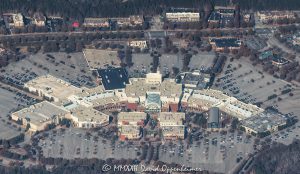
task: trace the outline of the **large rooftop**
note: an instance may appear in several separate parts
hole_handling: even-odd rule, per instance
[[[146,96],[146,92],[160,92],[161,96],[165,96],[170,98],[173,97],[179,97],[181,94],[182,89],[182,85],[180,84],[176,84],[175,80],[173,79],[166,79],[160,84],[158,84],[146,83],[146,79],[142,78],[133,78],[131,79],[130,80],[130,84],[126,86],[125,91],[127,96],[129,97],[133,97]]]
[[[184,118],[185,120],[185,113],[181,112],[161,112],[158,117],[159,123],[160,121],[161,127],[162,125],[164,126],[168,125],[169,126],[182,125],[183,123]]]
[[[162,132],[164,136],[179,136],[184,135],[185,127],[184,125],[179,125],[177,126],[166,126],[162,127]]]
[[[142,120],[146,119],[147,114],[143,112],[120,112],[118,115],[118,125],[123,125],[124,123],[125,122],[129,124],[135,125]]]
[[[106,69],[99,69],[98,72],[102,79],[102,81],[103,85],[106,90],[120,89],[125,88],[126,84],[130,83],[129,82],[128,77],[128,72],[123,68],[108,68]]]
[[[210,80],[210,75],[208,74],[204,74],[198,71],[193,71],[195,72],[189,72],[185,73],[182,75],[183,77],[181,81],[185,86],[185,87],[190,88],[188,87],[193,88],[202,89],[206,88],[206,87]]]
[[[221,110],[231,115],[239,118],[240,119],[244,119],[256,114],[263,112],[263,109],[251,104],[247,104],[240,101],[233,97],[231,97],[225,94],[221,91],[209,89],[205,89],[207,90],[195,90],[191,97],[189,97],[188,102],[190,106],[204,106],[208,108],[208,109],[212,107],[217,107]]]
[[[82,122],[93,122],[100,123],[98,124],[104,123],[109,121],[109,115],[103,113],[96,110],[92,108],[88,108],[83,106],[80,106],[72,110],[71,111],[73,117],[77,118],[77,121]]]
[[[215,12],[213,11],[209,17],[209,19],[207,20],[212,21],[220,21],[221,17],[220,13]]]
[[[56,116],[66,116],[64,115],[70,112],[61,107],[55,105],[49,102],[45,101],[42,102],[29,106],[31,107],[25,108],[12,114],[19,117],[20,118],[25,119],[29,119],[31,123],[38,125],[44,122],[46,122],[50,120]]]
[[[264,111],[264,112],[258,114],[252,117],[246,119],[241,122],[243,126],[250,128],[255,131],[258,132],[262,132],[271,131],[271,133],[273,129],[277,129],[276,127],[281,125],[285,125],[287,121],[287,117],[279,113],[276,113],[268,111]]]
[[[29,88],[33,88],[38,90],[45,94],[47,94],[55,97],[59,99],[64,99],[73,94],[77,93],[81,91],[82,90],[61,79],[55,77],[51,75],[44,75],[46,76],[41,76],[34,79],[26,83],[24,86]]]
[[[227,48],[232,47],[240,47],[241,43],[239,39],[235,38],[213,38],[209,41],[212,41],[210,42],[216,45],[216,47],[229,47]]]

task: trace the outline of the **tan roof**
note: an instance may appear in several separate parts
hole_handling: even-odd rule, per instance
[[[162,130],[163,135],[166,136],[184,136],[184,132],[185,126],[183,125],[179,125],[181,126],[165,126],[161,128]]]
[[[73,116],[77,118],[79,122],[85,122],[83,121],[92,122],[101,123],[108,122],[109,120],[109,115],[103,113],[96,110],[92,108],[82,107],[84,106],[80,106],[72,110],[71,111]]]
[[[146,79],[144,78],[134,78],[130,79],[130,84],[128,85],[126,85],[125,92],[128,97],[133,97],[146,96],[146,92],[160,92],[161,94],[161,96],[172,97],[179,97],[181,94],[182,89],[182,85],[180,84],[176,84],[176,82],[172,79],[166,79],[160,84],[154,84],[146,83]]]
[[[146,119],[147,114],[143,112],[120,112],[118,115],[118,125],[121,125],[123,121],[131,123],[135,123],[140,121]]]
[[[117,103],[121,102],[120,98],[116,96],[110,96],[112,97],[108,97],[96,99],[91,101],[91,102],[93,105],[95,107],[108,104],[113,103]]]
[[[263,111],[263,109],[251,104],[247,104],[240,101],[233,97],[231,97],[225,94],[221,91],[209,89],[205,89],[207,90],[195,90],[191,97],[189,97],[188,102],[189,106],[193,107],[197,106],[201,106],[209,108],[214,106],[220,108],[220,110],[237,117],[240,119],[244,119],[249,117],[255,114],[259,113]]]
[[[71,95],[72,95],[81,91],[81,89],[76,87],[65,81],[61,79],[55,77],[51,75],[44,75],[46,76],[41,76],[34,79],[26,83],[25,86],[26,87],[34,88],[39,90],[43,92],[42,93],[50,95],[55,97],[59,99],[64,99]]]
[[[68,111],[62,107],[57,106],[47,101],[43,101],[43,102],[38,103],[13,113],[13,115],[18,116],[18,118],[22,118],[23,119],[27,118],[29,119],[31,123],[38,125],[44,122],[46,122],[52,119],[53,117],[58,116],[65,116],[65,115],[70,112]]]
[[[161,124],[178,125],[182,125],[183,121],[185,118],[185,113],[181,112],[161,112],[158,117],[158,119],[160,123]]]
[[[140,130],[139,132],[140,127],[139,126],[127,125],[122,125],[122,126],[118,128],[120,133],[122,134],[120,135],[129,135],[127,134],[132,135],[139,134]]]

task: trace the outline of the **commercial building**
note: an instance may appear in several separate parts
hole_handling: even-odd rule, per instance
[[[166,13],[166,18],[168,21],[175,22],[198,22],[200,19],[200,15],[199,13],[189,12],[176,12],[172,13]]]
[[[199,70],[195,70],[192,72],[188,72],[182,73],[177,77],[179,78],[181,78],[177,80],[181,82],[184,87],[185,88],[198,89],[202,89],[206,88],[208,84],[210,81],[210,74],[201,73]]]
[[[24,22],[23,15],[20,13],[16,13],[18,14],[13,14],[13,17],[14,27],[24,27]]]
[[[124,18],[110,18],[111,21],[116,23],[119,27],[130,26],[136,26],[141,25],[139,26],[143,25],[144,21],[144,17],[141,15],[131,15],[131,16]]]
[[[236,50],[240,49],[241,43],[241,41],[239,39],[235,38],[210,38],[209,41],[212,46],[212,48],[216,51],[224,51],[226,48],[230,50]]]
[[[185,113],[179,112],[160,112],[158,118],[159,124],[162,131],[163,138],[166,139],[184,139],[185,125],[184,127],[183,122],[185,119]]]
[[[128,42],[128,46],[135,48],[140,48],[142,50],[148,48],[147,43],[147,41],[143,40],[141,41],[130,41]]]
[[[218,107],[213,107],[209,109],[208,116],[209,116],[207,124],[207,128],[213,130],[220,128],[220,122],[219,124],[220,116],[220,112]]]
[[[208,19],[208,21],[209,23],[218,24],[220,23],[221,15],[220,13],[213,11],[210,15]]]
[[[220,6],[215,6],[215,11],[216,11],[222,16],[229,17],[233,17],[235,13],[235,7],[233,6],[226,6],[228,7]]]
[[[131,78],[128,85],[126,85],[125,91],[128,102],[128,108],[132,110],[144,111],[147,107],[149,110],[152,106],[156,108],[157,112],[160,107],[162,111],[169,111],[176,112],[178,109],[179,99],[181,95],[182,91],[182,84],[177,84],[174,79],[166,79],[162,80],[162,75],[158,72],[159,73],[151,73],[146,75],[146,78]],[[153,104],[153,102],[156,103],[157,104]]]
[[[5,23],[7,28],[14,27],[24,27],[24,22],[23,15],[20,13],[15,14],[13,13],[4,13],[3,16]]]
[[[40,131],[44,130],[47,125],[53,123],[57,124],[61,118],[70,117],[70,112],[62,107],[57,106],[49,102],[45,101],[43,101],[43,102],[32,105],[30,107],[22,109],[18,111],[11,114],[12,120],[17,121],[21,121],[22,125],[25,127],[30,126],[29,129],[31,131]]]
[[[260,60],[273,59],[273,51],[269,50],[267,51],[265,51],[259,54],[259,58]]]
[[[222,111],[234,117],[236,117],[241,120],[244,119],[248,118],[263,111],[263,109],[251,104],[247,104],[240,101],[233,97],[228,96],[222,92],[217,90],[207,89],[205,90],[194,90],[192,94],[187,98],[189,99],[185,99],[186,103],[182,100],[182,108],[188,111],[199,112],[207,111],[211,108],[213,107],[217,107]]]
[[[298,45],[299,47],[300,43],[300,36],[296,36],[294,37],[293,38],[293,42],[292,40],[293,45]]]
[[[101,75],[103,84],[93,88],[77,88],[62,80],[54,77],[50,75],[42,76],[28,82],[23,86],[28,90],[55,102],[56,106],[52,103],[46,102],[40,105],[29,107],[29,109],[12,114],[13,120],[22,120],[24,125],[30,124],[32,130],[42,130],[48,124],[61,118],[67,118],[71,119],[76,127],[89,128],[97,127],[107,125],[109,121],[109,117],[106,113],[114,111],[122,111],[128,109],[134,112],[121,112],[118,116],[118,121],[119,135],[121,140],[130,139],[136,139],[140,138],[141,134],[140,130],[143,125],[147,115],[145,112],[152,113],[156,116],[164,139],[184,138],[185,129],[183,122],[185,115],[183,112],[177,112],[180,110],[188,112],[204,112],[209,111],[208,128],[213,130],[220,128],[220,113],[223,112],[240,120],[247,120],[252,117],[261,114],[264,110],[254,105],[244,103],[217,90],[207,89],[197,83],[206,83],[205,77],[202,77],[199,71],[182,74],[183,83],[176,83],[175,79],[163,79],[159,72],[146,74],[146,78],[129,78],[117,69],[108,68],[103,71]],[[116,86],[112,83],[118,83]],[[186,86],[184,89],[183,84]]]
[[[167,126],[174,126],[183,125],[183,121],[185,120],[185,113],[181,112],[160,112],[158,118],[159,123],[160,127]]]
[[[41,13],[35,13],[33,17],[33,19],[32,23],[39,27],[41,27],[45,26],[46,21],[46,17]]]
[[[272,64],[280,68],[284,65],[288,64],[290,62],[288,60],[284,58],[279,55],[274,55],[272,58]]]
[[[118,130],[120,139],[124,141],[124,140],[129,139],[137,139],[141,137],[140,129],[144,124],[147,114],[143,112],[120,112],[118,115]]]
[[[107,18],[85,18],[84,21],[83,26],[86,27],[108,27],[110,26],[109,19]]]
[[[3,16],[3,18],[6,28],[9,28],[14,27],[13,14],[11,13],[4,13]]]
[[[265,111],[246,119],[241,121],[242,127],[246,133],[256,136],[262,137],[267,135],[280,129],[280,127],[284,127],[287,123],[288,118],[282,114],[270,111]]]
[[[185,131],[185,126],[183,125],[180,125],[176,126],[165,126],[161,127],[163,138],[167,140],[170,139],[168,140],[177,139],[184,139]]]
[[[100,69],[98,70],[98,74],[100,75],[102,83],[105,89],[108,90],[120,89],[125,88],[126,84],[129,84],[128,73],[125,68],[116,68],[110,67],[106,69]]]
[[[142,25],[144,22],[144,16],[140,15],[133,15],[129,16],[129,18],[131,25]]]
[[[118,111],[122,109],[122,108],[126,109],[127,101],[125,93],[123,90],[105,90],[103,86],[99,86],[94,88],[88,89],[83,89],[83,91],[74,95],[71,95],[68,99],[73,102],[86,107],[92,107],[102,112],[107,111]]]
[[[148,92],[146,93],[145,110],[147,112],[160,112],[161,108],[161,100],[160,98],[161,96],[159,92]]]
[[[69,118],[70,119],[73,121],[74,125],[74,126],[82,128],[93,128],[108,125],[109,123],[109,115],[103,113],[90,107],[79,106],[74,109],[71,110],[71,114]]]
[[[41,76],[28,82],[24,84],[24,88],[29,90],[29,92],[35,93],[39,96],[46,98],[48,100],[56,102],[67,98],[72,95],[81,91],[81,89],[76,87],[65,81],[61,79],[55,77],[51,75],[44,75],[46,76]]]
[[[261,11],[257,12],[258,19],[263,23],[266,23],[272,20],[273,20],[277,21],[275,20],[290,19],[295,19],[296,17],[294,12],[288,11]]]
[[[216,5],[215,9],[210,15],[208,20],[209,24],[221,24],[221,27],[225,27],[228,23],[233,22],[235,13],[235,8],[230,6],[227,7],[217,6]]]
[[[251,14],[247,13],[242,15],[243,21],[248,23],[249,21],[250,23],[251,18]]]
[[[4,55],[2,54],[5,53],[6,49],[0,47],[0,55]]]

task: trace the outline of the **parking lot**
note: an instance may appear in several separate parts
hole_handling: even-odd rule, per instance
[[[254,50],[260,50],[266,47],[267,45],[266,40],[262,38],[258,37],[252,37],[254,36],[245,38],[246,45],[250,48]]]
[[[86,133],[87,131],[83,129],[78,129],[72,128],[65,131],[66,132],[57,131],[57,133],[50,133],[48,137],[43,140],[40,140],[39,145],[43,150],[43,155],[46,157],[52,157],[56,158],[60,157],[68,159],[81,158],[98,158],[104,160],[108,158],[123,159],[121,158],[128,159],[133,159],[137,157],[136,153],[138,149],[135,149],[132,145],[115,143],[117,144],[112,145],[110,141],[104,139],[97,135],[97,133],[92,133],[89,137]]]
[[[84,58],[82,53],[73,53],[69,54],[63,53],[54,53],[48,54],[38,53],[34,55],[31,55],[27,58],[10,64],[4,68],[5,71],[0,74],[6,81],[12,83],[17,86],[21,86],[28,81],[42,75],[48,74],[48,73],[56,77],[61,78],[71,83],[75,86],[84,86],[91,87],[95,86],[91,71],[90,71]]]
[[[153,58],[149,55],[151,54],[132,54],[132,59],[133,65],[129,70],[129,74],[133,77],[139,77],[146,74],[150,72],[152,61],[153,63]]]
[[[200,52],[197,54],[192,56],[191,60],[189,64],[189,68],[192,69],[205,69],[209,68],[213,66],[213,62],[216,56],[214,52]]]
[[[216,172],[227,173],[249,154],[253,152],[253,137],[246,137],[246,134],[235,132],[222,135],[217,132],[212,132],[205,135],[198,135],[201,140],[194,141],[188,149],[180,143],[173,143],[169,141],[160,146],[159,160],[170,163],[174,162],[175,163],[196,168],[200,168]],[[72,128],[64,131],[63,132],[59,130],[54,134],[52,130],[47,137],[40,140],[38,145],[42,147],[43,155],[46,157],[60,158],[59,157],[70,159],[77,158],[98,158],[102,159],[113,158],[119,159],[124,158],[128,158],[133,159],[138,157],[136,152],[141,152],[140,148],[127,142],[122,143],[117,142],[113,146],[111,142],[100,137],[95,133],[87,134],[85,130]]]
[[[0,86],[0,94],[1,92],[0,99],[0,112],[1,110],[0,119],[1,119],[0,124],[0,139],[9,139],[14,137],[20,134],[21,133],[18,128],[21,127],[13,123],[11,123],[8,119],[7,115],[9,115],[9,113],[15,110],[18,106],[21,107],[24,105],[26,105],[26,102],[24,102],[26,99],[22,102],[22,97],[18,96],[12,91],[10,91],[3,89]]]
[[[146,73],[151,71],[152,64],[153,62],[153,58],[148,54],[133,54],[132,57],[133,66],[129,69],[130,74],[134,77],[138,77],[142,75],[145,75]],[[180,71],[181,70],[183,66],[183,56],[178,54],[179,55],[173,54],[162,54],[160,58],[159,57],[159,62],[160,72],[164,74],[171,72],[173,67],[177,67]],[[212,66],[213,65],[213,61],[215,57],[215,53],[211,52],[202,52],[196,55],[195,55],[191,58],[190,63],[189,65],[190,69],[206,69]]]
[[[270,95],[277,94],[281,94],[281,91],[292,87],[288,83],[282,80],[274,78],[274,77],[268,74],[263,72],[259,67],[255,67],[250,63],[245,60],[241,61],[227,62],[223,71],[221,75],[217,79],[219,78],[216,83],[218,88],[222,90],[244,102],[249,103],[263,102],[267,100]]]
[[[281,131],[277,132],[271,136],[272,140],[280,143],[288,145],[292,143],[294,140],[295,139],[300,139],[300,125],[299,123],[295,123],[297,124]]]
[[[222,135],[218,132],[213,132],[208,135],[194,135],[199,136],[200,140],[194,142],[189,149],[185,149],[182,145],[178,145],[177,143],[167,143],[161,147],[160,152],[160,160],[169,163],[175,163],[180,164],[194,168],[200,168],[204,170],[208,170],[213,172],[228,173],[243,159],[249,154],[253,152],[253,138],[246,137],[246,135],[237,133],[238,132],[230,133],[229,132],[225,135]]]
[[[181,71],[183,64],[183,59],[182,61],[183,57],[182,56],[178,54],[179,55],[171,54],[162,54],[162,57],[161,55],[159,62],[160,60],[160,71],[165,73],[169,71],[172,71],[172,67],[176,67],[180,69]]]

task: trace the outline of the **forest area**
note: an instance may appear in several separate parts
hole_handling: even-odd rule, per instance
[[[253,172],[257,174],[272,173],[272,174],[293,173],[299,173],[300,165],[299,167],[300,157],[300,141],[296,139],[293,143],[287,146],[282,144],[277,144],[270,148],[262,152],[255,158],[253,168]]]
[[[203,10],[204,4],[209,3],[216,5],[228,5],[231,0],[128,0],[126,1],[120,0],[53,0],[0,0],[0,13],[11,12],[20,12],[26,15],[31,15],[37,11],[44,13],[47,15],[54,15],[81,20],[86,17],[115,17],[132,15],[136,14],[151,15],[160,14],[165,11],[169,11],[172,7],[185,8],[197,8],[201,11]],[[232,0],[233,4],[239,4],[242,10],[244,9],[261,10],[291,10],[300,8],[300,1],[298,0]]]

